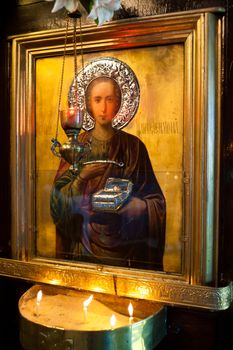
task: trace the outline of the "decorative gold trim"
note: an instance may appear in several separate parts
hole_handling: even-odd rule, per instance
[[[81,269],[74,266],[69,266],[36,262],[22,262],[6,259],[0,259],[0,266],[1,275],[11,276],[20,279],[26,279],[31,282],[62,286],[81,290],[85,290],[120,296],[153,301],[160,302],[164,304],[178,305],[208,309],[215,311],[225,310],[230,307],[233,299],[233,287],[232,283],[227,286],[218,288],[194,285],[190,285],[184,282],[176,281],[172,281],[165,278],[156,278],[149,280],[141,275],[129,278],[121,274],[105,272],[83,268]]]

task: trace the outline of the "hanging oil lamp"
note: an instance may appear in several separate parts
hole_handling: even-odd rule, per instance
[[[80,107],[78,101],[78,86],[75,86],[73,90],[74,97],[72,100],[74,105],[70,105],[66,110],[60,110],[62,90],[64,70],[66,50],[67,43],[68,29],[69,17],[73,19],[73,25],[74,29],[73,33],[74,55],[74,75],[76,78],[77,72],[77,19],[79,19],[80,27],[80,38],[81,40],[81,15],[79,11],[76,11],[72,13],[68,13],[64,51],[60,89],[58,111],[58,119],[57,123],[56,136],[52,140],[52,144],[51,149],[52,153],[56,156],[64,159],[71,165],[71,169],[76,172],[79,168],[79,161],[83,158],[85,154],[89,153],[90,149],[90,144],[86,143],[82,143],[78,141],[78,136],[82,128],[83,120],[83,111]],[[62,144],[57,140],[58,134],[58,130],[59,118],[61,125],[69,140]],[[81,49],[83,44],[80,39],[81,44]],[[82,48],[80,53],[82,54]]]

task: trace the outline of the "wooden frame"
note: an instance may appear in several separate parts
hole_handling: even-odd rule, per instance
[[[149,52],[147,58],[151,57],[151,52],[159,48],[179,48],[183,59],[181,72],[183,83],[181,100],[183,111],[182,148],[182,206],[179,265],[174,270],[169,267],[163,272],[127,269],[116,267],[62,261],[36,253],[35,244],[38,233],[36,224],[38,215],[37,190],[37,151],[40,155],[40,136],[38,129],[37,118],[44,110],[43,104],[38,102],[40,96],[37,84],[41,84],[38,73],[40,62],[60,62],[64,49],[65,29],[32,33],[15,37],[9,39],[12,44],[12,60],[11,139],[12,147],[11,158],[12,178],[12,212],[16,214],[12,219],[12,260],[1,259],[2,274],[16,276],[38,282],[63,285],[68,287],[159,301],[169,303],[196,306],[214,309],[223,309],[229,306],[231,296],[230,286],[223,288],[217,288],[218,244],[219,161],[221,105],[221,84],[224,11],[218,8],[112,22],[100,27],[89,25],[83,27],[83,49],[85,57],[103,57],[109,53],[116,55],[132,51]],[[72,29],[68,36],[67,54],[72,56]]]

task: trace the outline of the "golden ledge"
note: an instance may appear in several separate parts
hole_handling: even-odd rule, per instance
[[[214,311],[225,310],[231,306],[233,292],[232,283],[224,287],[213,287],[198,285],[190,285],[187,282],[156,277],[152,279],[143,278],[142,272],[135,272],[135,277],[124,276],[120,270],[113,274],[97,268],[85,267],[81,268],[76,266],[64,265],[36,262],[27,262],[5,259],[0,259],[0,267],[1,275],[27,280],[32,282],[58,286],[81,290],[133,298],[154,301],[169,305],[185,306],[208,309]]]

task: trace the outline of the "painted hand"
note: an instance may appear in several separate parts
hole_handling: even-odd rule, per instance
[[[83,181],[87,181],[98,176],[103,175],[108,165],[109,164],[96,163],[98,164],[92,164],[84,165],[80,172],[79,176]]]
[[[131,197],[130,199],[118,212],[120,215],[130,217],[139,218],[140,216],[145,214],[147,206],[145,201],[136,197]]]

